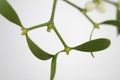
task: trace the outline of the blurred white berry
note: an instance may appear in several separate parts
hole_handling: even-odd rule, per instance
[[[102,13],[106,11],[105,5],[104,4],[102,0],[96,0],[94,1],[88,2],[85,4],[85,8],[87,11],[91,11],[96,9],[98,11]]]
[[[105,6],[103,2],[99,2],[101,3],[96,3],[96,10],[102,13],[104,13],[106,10]]]
[[[96,5],[95,4],[95,3],[91,1],[92,2],[88,2],[85,4],[85,8],[87,11],[91,11],[94,10]]]

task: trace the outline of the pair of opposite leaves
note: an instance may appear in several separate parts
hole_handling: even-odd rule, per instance
[[[100,51],[106,49],[108,46],[109,48],[110,42],[110,40],[105,38],[101,38],[93,40],[87,42],[75,47],[71,48],[72,49],[78,50],[80,51],[91,52]],[[18,16],[14,10],[9,3],[5,0],[0,0],[0,14],[5,17],[5,18],[13,23],[17,24],[18,25],[23,29],[25,27],[23,27],[21,22],[20,21],[19,17]],[[42,60],[47,60],[53,57],[53,56],[57,56],[56,55],[52,55],[46,52],[40,48],[29,38],[28,34],[24,35],[26,36],[26,39],[29,47],[32,53],[38,58]],[[118,26],[118,22],[116,21],[111,21],[113,22],[107,21],[109,22],[104,22],[100,24],[104,24],[108,23],[106,24],[110,24],[114,25],[113,24]]]

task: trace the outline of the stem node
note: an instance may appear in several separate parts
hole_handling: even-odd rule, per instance
[[[70,47],[66,47],[65,50],[66,54],[69,55],[69,53],[71,50],[71,48]]]
[[[21,29],[22,31],[21,35],[26,35],[28,31],[26,30],[28,29],[25,28]]]
[[[51,32],[52,28],[53,30],[54,23],[53,22],[49,22],[49,24],[47,26],[47,31],[50,32]]]

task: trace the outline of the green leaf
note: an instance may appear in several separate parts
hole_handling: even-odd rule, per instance
[[[117,9],[117,13],[116,16],[117,14],[116,18],[119,22],[120,20],[120,9],[118,7]]]
[[[10,21],[20,26],[21,28],[22,26],[22,25],[20,21],[18,16],[15,11],[7,1],[8,0],[0,0],[0,14]]]
[[[101,38],[93,40],[87,42],[83,44],[73,48],[73,49],[86,52],[94,52],[103,50],[109,47],[110,43],[110,40],[109,40],[105,38]]]
[[[49,54],[41,49],[29,38],[27,34],[26,33],[26,37],[28,45],[33,54],[38,58],[42,60],[47,60],[53,57],[53,55]]]
[[[57,61],[58,52],[53,58],[51,64],[51,69],[50,80],[54,80],[55,75],[56,71],[56,66],[57,64],[56,65]]]
[[[99,24],[103,24],[112,25],[117,27],[118,34],[120,34],[120,21],[114,20],[109,20],[105,21]]]

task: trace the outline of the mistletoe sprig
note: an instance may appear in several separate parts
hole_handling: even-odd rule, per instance
[[[36,56],[38,59],[43,60],[48,60],[52,58],[51,65],[51,69],[50,80],[54,80],[56,69],[57,62],[57,58],[59,53],[64,52],[68,55],[71,50],[77,50],[79,51],[90,52],[93,58],[94,56],[93,52],[95,52],[103,50],[109,47],[111,42],[110,41],[109,39],[105,38],[100,38],[92,40],[92,35],[95,29],[99,29],[100,25],[112,25],[117,27],[118,33],[119,35],[120,33],[120,2],[113,2],[109,0],[92,0],[89,2],[85,4],[85,8],[82,8],[76,5],[68,0],[62,0],[67,3],[76,9],[80,11],[83,15],[84,16],[93,24],[93,30],[91,32],[89,41],[86,42],[82,44],[76,45],[78,46],[72,47],[68,46],[57,29],[55,24],[54,21],[55,17],[54,19],[57,4],[58,2],[58,0],[54,0],[52,11],[51,15],[50,20],[46,21],[45,23],[41,23],[37,25],[27,28],[23,26],[16,12],[13,8],[9,3],[7,0],[0,0],[0,14],[6,18],[8,20],[13,23],[17,25],[21,28],[22,33],[21,34],[25,36],[28,44],[29,48],[35,57]],[[42,27],[47,27],[47,32],[51,32],[52,29],[57,35],[62,44],[63,44],[64,48],[64,49],[59,51],[54,55],[45,51],[39,47],[37,46],[39,45],[35,44],[29,36],[29,31],[39,28],[41,28]],[[99,11],[100,12],[105,12],[105,7],[104,2],[110,3],[110,4],[115,6],[116,8],[116,20],[110,20],[104,21],[100,23],[97,23],[92,20],[87,13],[87,12],[91,11],[95,9]]]

